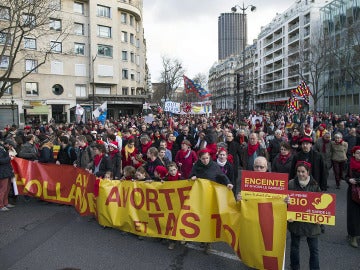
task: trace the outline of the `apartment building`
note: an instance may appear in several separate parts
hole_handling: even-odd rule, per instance
[[[360,53],[359,49],[360,35],[360,0],[335,0],[326,4],[321,10],[321,20],[324,37],[331,46],[329,50],[328,59],[331,66],[325,79],[325,85],[327,90],[324,96],[325,110],[344,114],[350,112],[355,113],[359,113],[360,95]]]
[[[290,96],[290,91],[298,86],[301,81],[309,79],[309,71],[300,66],[301,62],[300,59],[303,59],[313,42],[314,35],[319,28],[320,14],[319,10],[324,1],[319,1],[297,0],[293,5],[284,12],[276,15],[272,22],[262,28],[257,40],[257,61],[255,64],[255,77],[257,77],[258,84],[255,102],[256,109],[283,109]]]
[[[4,31],[0,33],[0,84],[13,84],[6,91],[0,101],[0,127],[7,123],[23,124],[32,122],[37,123],[53,119],[57,122],[65,122],[74,121],[75,104],[81,104],[85,109],[86,119],[91,118],[92,109],[107,101],[108,105],[108,117],[116,118],[122,115],[131,114],[141,111],[143,102],[148,98],[148,72],[146,62],[146,45],[144,34],[142,13],[143,5],[142,0],[95,1],[67,0],[35,1],[28,3],[46,3],[50,15],[34,13],[30,14],[23,10],[21,15],[23,20],[27,21],[27,28],[35,27],[35,31],[29,31],[27,35],[23,36],[11,76],[4,76],[11,65],[11,59],[16,57],[7,50],[2,50],[8,42],[7,35]],[[12,23],[12,7],[0,4],[0,23],[2,27]],[[36,29],[36,24],[40,21],[40,17],[46,18],[42,26]],[[44,52],[48,53],[44,64],[37,66],[44,58]],[[28,76],[21,78],[26,72],[31,72]]]

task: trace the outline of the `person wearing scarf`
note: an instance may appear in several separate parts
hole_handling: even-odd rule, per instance
[[[148,149],[153,146],[153,143],[148,135],[143,135],[145,134],[141,135],[140,140],[141,144],[140,145],[140,153],[144,156],[146,156]]]
[[[184,141],[181,144],[181,150],[178,151],[175,157],[175,161],[180,170],[181,175],[185,178],[183,179],[189,179],[189,176],[192,169],[193,165],[197,160],[198,159],[196,153],[192,150],[191,149],[191,145],[190,141],[186,140],[182,140]]]
[[[222,172],[228,177],[230,181],[233,185],[235,187],[237,186],[235,182],[234,184],[235,179],[234,178],[234,171],[233,167],[229,161],[228,160],[228,153],[226,149],[224,148],[220,148],[218,152],[216,162],[219,166]],[[234,194],[236,194],[236,190],[233,190]]]
[[[75,167],[83,168],[84,169],[89,170],[92,168],[93,164],[93,158],[94,154],[91,148],[88,143],[87,138],[83,135],[79,135],[76,139],[76,144],[78,147],[77,155],[77,159],[74,164]]]
[[[118,142],[114,141],[110,141],[108,144],[109,152],[109,157],[111,162],[112,170],[112,175],[113,179],[120,179],[121,177],[121,157],[120,152],[118,148]]]
[[[300,132],[298,128],[297,127],[293,129],[291,134],[289,134],[289,139],[292,150],[295,153],[299,151],[300,151],[300,141],[301,137],[300,136]]]
[[[315,223],[311,223],[299,222],[291,220],[288,220],[288,229],[291,235],[290,254],[290,261],[291,269],[300,269],[304,268],[313,269],[320,269],[319,260],[318,237],[321,233],[321,228],[319,224]],[[309,192],[322,192],[319,186],[311,174],[311,170],[312,166],[309,162],[303,161],[299,161],[296,163],[295,170],[296,174],[295,178],[290,180],[288,187],[289,190]],[[306,237],[309,249],[309,253],[310,255],[308,267],[306,266],[301,267],[300,264],[301,260],[300,255],[300,241],[301,237]]]
[[[347,158],[347,153],[348,143],[344,141],[343,142],[343,137],[341,133],[336,133],[334,136],[334,141],[331,141],[330,146],[331,158],[336,184],[336,188],[340,190],[340,182],[344,177],[343,173],[345,164],[346,164]]]
[[[198,159],[192,168],[190,175],[191,180],[201,179],[205,179],[216,182],[223,185],[227,186],[227,188],[231,190],[233,186],[227,176],[222,171],[216,162],[212,160],[209,152],[207,149],[203,149],[198,152]],[[210,249],[210,243],[205,243],[204,248],[204,252],[209,255]]]
[[[274,158],[272,163],[271,166],[271,171],[273,172],[286,173],[290,173],[293,156],[292,151],[291,153],[291,148],[290,144],[286,142],[282,142],[280,145],[280,153]]]
[[[112,168],[111,163],[109,157],[106,153],[106,148],[104,143],[97,143],[94,147],[94,154],[95,152],[94,160],[94,164],[92,169],[92,173],[96,175],[98,177],[103,178],[107,172],[111,172]]]
[[[360,236],[360,205],[352,199],[352,189],[354,185],[360,186],[360,146],[354,146],[351,151],[353,156],[350,159],[349,168],[345,179],[348,183],[347,196],[347,230],[349,238],[349,243],[352,247],[357,248],[358,246],[358,240]]]
[[[249,144],[245,147],[243,151],[241,151],[241,162],[240,162],[244,170],[253,170],[253,166],[255,158],[259,156],[263,156],[263,157],[267,158],[267,154],[266,149],[260,147],[258,136],[256,133],[251,133],[249,136]],[[236,167],[233,168],[236,170]]]
[[[136,165],[134,161],[136,160],[136,156],[139,154],[137,149],[135,146],[135,139],[133,138],[129,139],[128,141],[124,148],[123,146],[121,153],[122,163],[122,168],[124,168],[127,166],[132,166],[137,167],[134,165]]]
[[[317,129],[315,136],[317,141],[320,137],[321,139],[326,132],[327,132],[326,128],[326,124],[323,123],[319,125],[318,130]]]

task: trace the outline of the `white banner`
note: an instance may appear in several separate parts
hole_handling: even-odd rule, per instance
[[[166,101],[165,103],[165,107],[164,111],[165,111],[178,114],[180,113],[180,103],[170,101]]]

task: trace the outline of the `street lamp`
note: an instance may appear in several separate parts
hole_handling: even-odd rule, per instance
[[[244,108],[249,106],[248,105],[247,95],[245,79],[245,51],[247,34],[246,23],[246,14],[245,12],[249,7],[251,12],[255,11],[256,7],[252,5],[245,6],[243,2],[242,6],[236,5],[231,8],[231,10],[234,14],[237,10],[238,7],[242,12],[242,24],[243,28],[242,35],[243,33],[242,52],[242,69],[243,73],[242,80],[244,100],[243,99],[244,104]],[[237,118],[239,122],[240,116],[240,80],[240,74],[237,74],[237,95],[236,93],[237,100],[236,104],[237,106]]]
[[[14,104],[15,106],[15,102],[12,95],[11,99],[11,103],[12,115],[12,122],[14,126],[15,122],[15,115],[14,112],[15,108]]]
[[[93,113],[95,110],[95,76],[94,63],[97,57],[97,53],[93,58],[92,56],[92,105],[91,120],[93,120]]]

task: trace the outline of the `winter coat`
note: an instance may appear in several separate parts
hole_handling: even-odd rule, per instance
[[[314,223],[310,223],[300,222],[295,221],[293,222],[288,222],[288,229],[290,232],[295,234],[299,236],[313,237],[318,235],[321,233],[321,229],[319,224]],[[300,185],[297,176],[293,179],[289,181],[288,190],[300,191],[311,192],[321,192],[320,188],[317,183],[311,175],[310,177],[310,181],[307,186],[306,185],[303,189]]]
[[[35,145],[28,142],[26,142],[26,143],[22,145],[21,149],[18,155],[18,157],[28,160],[35,161],[33,160],[38,160],[38,151]]]
[[[4,147],[0,145],[0,179],[12,178],[14,175],[13,169],[11,163],[11,159],[8,153]]]
[[[46,144],[42,145],[39,151],[39,162],[44,163],[53,163],[55,162],[54,158],[52,145],[49,143],[50,144]]]
[[[91,169],[93,165],[93,160],[94,154],[90,146],[86,146],[85,148],[78,148],[78,151],[76,163],[77,167],[83,168],[86,169]]]
[[[120,171],[121,163],[121,156],[120,152],[118,152],[113,155],[109,154],[112,170],[112,175],[113,179],[120,179],[121,177]]]
[[[75,150],[76,149],[69,145],[66,145],[64,149],[62,146],[58,153],[57,160],[61,163],[59,164],[64,164],[73,165],[77,160],[77,155]]]
[[[208,180],[216,182],[220,184],[226,185],[231,184],[231,183],[228,177],[224,174],[220,168],[220,166],[214,161],[210,160],[209,164],[205,165],[199,160],[194,164],[194,165],[191,172],[189,177],[196,176],[197,178],[208,179]]]
[[[305,161],[311,164],[313,169],[311,170],[311,174],[322,190],[327,190],[327,176],[328,174],[326,173],[327,169],[325,165],[325,163],[321,154],[316,151],[311,149],[309,153],[305,153],[302,151],[298,152],[293,158],[290,172],[289,179],[291,179],[295,178],[296,174],[296,169],[295,171],[296,163],[299,161]]]
[[[271,170],[272,172],[285,173],[290,174],[291,166],[293,158],[294,157],[293,154],[290,154],[290,155],[284,164],[280,160],[280,154],[278,154],[273,160],[271,166]]]
[[[99,168],[97,172],[94,174],[98,177],[99,177],[103,178],[108,171],[110,171],[111,173],[112,169],[111,162],[109,156],[106,154],[105,153],[99,164]],[[95,169],[95,165],[94,164],[92,170],[94,173]]]
[[[346,161],[347,159],[347,155],[348,143],[344,141],[340,144],[337,144],[333,141],[331,141],[331,148],[330,146],[331,154],[331,160],[340,162],[342,161]]]

